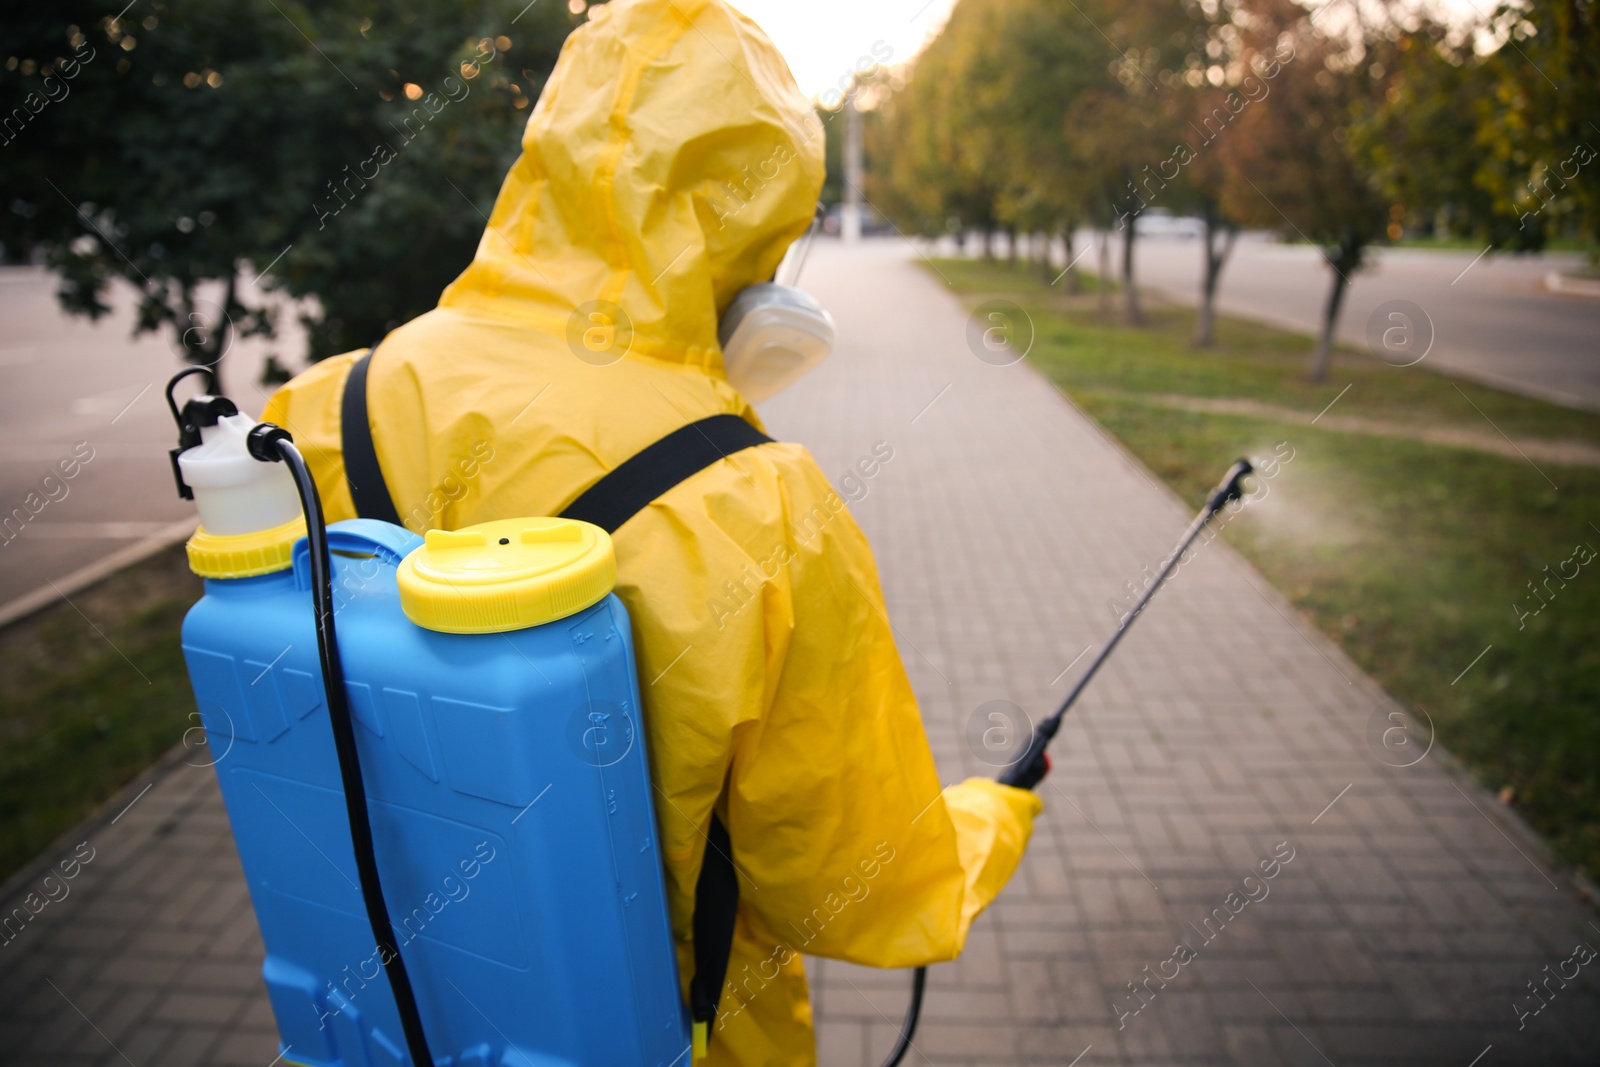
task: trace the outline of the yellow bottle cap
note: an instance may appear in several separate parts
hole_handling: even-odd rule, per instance
[[[398,567],[397,578],[402,607],[409,620],[427,629],[451,633],[495,633],[527,628],[567,617],[602,600],[615,586],[616,568],[612,539],[603,529],[588,523],[558,518],[525,518],[493,521],[455,531],[429,530],[423,545],[409,554]]]
[[[193,573],[204,578],[231,579],[257,576],[287,569],[292,565],[292,550],[297,541],[306,536],[306,525],[302,515],[288,522],[266,530],[237,535],[213,535],[201,526],[186,544],[188,560]]]
[[[694,1021],[692,1032],[692,1059],[696,1061],[704,1059],[708,1053],[708,1023],[701,1021]]]

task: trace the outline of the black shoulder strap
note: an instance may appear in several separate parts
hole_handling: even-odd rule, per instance
[[[755,445],[770,443],[772,439],[735,414],[719,414],[685,425],[646,447],[597,481],[563,512],[561,517],[588,521],[614,534],[627,520],[681,482],[723,458]]]
[[[772,440],[735,414],[719,414],[685,425],[643,449],[597,481],[562,513],[562,517],[591,522],[613,534],[629,519],[678,484],[721,459]],[[690,1012],[696,1023],[706,1027],[714,1020],[729,963],[739,896],[729,834],[720,819],[713,814],[696,891],[696,905],[693,919],[695,974],[690,985]],[[347,481],[358,516],[400,523],[376,455],[368,412],[366,382],[375,347],[352,366],[341,401],[342,442]]]
[[[731,859],[732,847],[728,832],[718,816],[712,814],[707,843],[696,888],[696,900],[692,923],[695,972],[689,986],[689,1005],[692,1021],[707,1028],[714,1021],[729,965],[740,893],[737,872]]]
[[[611,533],[673,487],[721,459],[772,439],[735,414],[718,414],[681,427],[638,452],[587,489],[561,515],[594,524]],[[401,524],[375,451],[367,400],[367,376],[377,345],[353,365],[347,377],[341,403],[341,437],[347,484],[358,516]]]
[[[341,405],[341,426],[342,452],[348,488],[358,516],[382,520],[399,526],[401,522],[389,492],[376,454],[368,412],[367,381],[370,362],[378,346],[374,346],[353,364],[346,379]]]
[[[656,441],[601,478],[566,509],[561,516],[593,523],[612,533],[649,504],[686,479],[735,452],[773,440],[736,415],[722,414],[692,422]],[[696,889],[696,903],[692,918],[694,970],[689,989],[690,1013],[697,1030],[697,1045],[709,1037],[728,970],[740,894],[730,837],[720,818],[713,814]]]

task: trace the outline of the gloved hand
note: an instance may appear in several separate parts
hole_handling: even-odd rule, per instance
[[[1019,759],[998,778],[1003,784],[1026,789],[1035,789],[1051,770],[1052,764],[1046,748],[1050,739],[1035,732],[1031,737],[1027,748]]]

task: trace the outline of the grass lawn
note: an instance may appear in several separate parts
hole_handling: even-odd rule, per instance
[[[172,747],[185,741],[185,732],[197,724],[177,633],[185,610],[200,596],[200,581],[191,575],[179,545],[84,592],[0,631],[0,789],[0,880],[22,866]],[[202,750],[193,759],[203,763],[207,758]],[[187,739],[198,746],[199,733]]]
[[[1041,281],[1033,268],[941,260],[936,267],[956,290],[973,298],[1007,295],[1028,310],[1038,336],[1029,358],[1071,398],[1197,508],[1232,458],[1271,454],[1280,441],[1295,448],[1295,459],[1271,482],[1271,495],[1225,528],[1224,536],[1403,705],[1428,712],[1444,745],[1467,762],[1481,782],[1508,798],[1565,858],[1593,876],[1600,866],[1600,556],[1580,566],[1574,546],[1600,547],[1600,469],[1538,462],[1398,437],[1352,433],[1310,423],[1329,403],[1339,415],[1400,425],[1413,432],[1466,430],[1495,439],[1600,442],[1600,415],[1568,410],[1416,368],[1396,369],[1362,352],[1340,352],[1325,383],[1307,382],[1312,339],[1240,320],[1220,319],[1216,348],[1202,352],[1189,347],[1193,310],[1153,306],[1146,328],[1133,329],[1100,319],[1093,296],[1069,297]],[[1295,413],[1233,414],[1183,409],[1173,397],[1250,401]],[[1548,605],[1534,599],[1529,582],[1537,584]]]

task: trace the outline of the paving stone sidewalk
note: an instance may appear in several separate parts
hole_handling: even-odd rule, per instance
[[[1524,830],[1435,749],[1408,768],[1369,737],[1395,704],[1219,540],[1198,552],[1142,619],[1063,729],[1033,846],[1004,898],[975,925],[964,957],[934,970],[912,1061],[941,1064],[1437,1064],[1463,1067],[1600,1062],[1600,963],[1570,975],[1575,944],[1600,945],[1600,921]],[[1187,509],[1025,364],[999,368],[977,360],[967,345],[967,314],[900,241],[814,249],[805,281],[837,318],[842,344],[828,365],[764,410],[774,434],[806,443],[837,484],[883,441],[894,455],[851,484],[852,511],[873,540],[896,632],[946,781],[994,772],[970,738],[1006,700],[1037,716],[1051,709],[1114,623],[1108,603],[1155,565],[1189,518]],[[0,952],[0,1065],[268,1065],[278,1052],[259,972],[262,950],[212,772],[199,754],[176,752],[46,860],[66,859],[80,840],[94,850],[64,898],[51,904]],[[812,961],[822,1067],[870,1067],[889,1048],[905,1005],[908,975]],[[1277,475],[1279,491],[1293,493],[1293,461]]]

